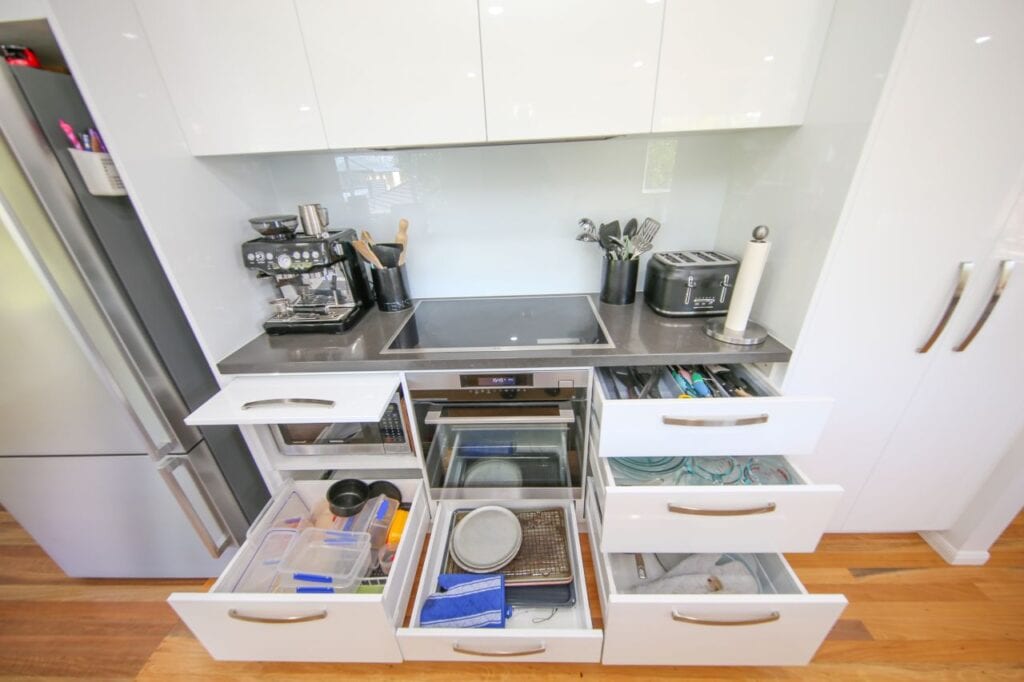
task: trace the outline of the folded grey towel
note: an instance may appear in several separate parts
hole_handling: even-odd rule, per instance
[[[742,561],[735,560],[726,561],[721,565],[717,565],[723,558],[721,554],[695,554],[685,559],[662,576],[654,580],[643,581],[624,591],[640,594],[753,594],[760,592],[756,578]]]

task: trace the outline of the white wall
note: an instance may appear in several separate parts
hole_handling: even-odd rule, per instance
[[[664,224],[655,242],[655,250],[712,247],[732,163],[733,133],[699,134],[537,144],[392,151],[269,155],[262,157],[273,178],[279,211],[295,212],[297,203],[320,202],[329,208],[332,227],[368,228],[377,241],[392,241],[400,218],[410,219],[408,269],[412,294],[417,297],[536,294],[598,291],[600,284],[601,252],[596,245],[576,242],[577,220],[585,215],[598,223],[651,216]]]
[[[795,346],[820,273],[898,41],[909,4],[909,0],[837,0],[804,124],[798,128],[777,130],[770,134],[741,133],[737,141],[734,174],[725,201],[716,248],[741,255],[755,225],[766,224],[771,228],[772,249],[752,315],[785,344]]]

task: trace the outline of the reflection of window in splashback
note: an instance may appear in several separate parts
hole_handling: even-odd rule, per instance
[[[364,201],[370,214],[390,214],[392,208],[398,205],[405,205],[415,201],[415,191],[413,183],[403,181],[402,171],[397,165],[395,156],[391,154],[347,154],[334,157],[343,201],[347,202]]]

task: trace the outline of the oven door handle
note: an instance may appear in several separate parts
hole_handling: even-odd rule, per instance
[[[443,416],[443,408],[430,410],[425,417],[425,423],[429,425],[490,425],[513,424],[572,424],[575,420],[574,412],[568,403],[561,403],[558,407],[558,415],[534,415],[484,416],[461,416],[457,417]]]

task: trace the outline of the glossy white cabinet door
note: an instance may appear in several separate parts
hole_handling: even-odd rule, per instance
[[[994,275],[989,255],[1016,198],[1024,161],[1024,91],[1018,86],[1024,67],[1024,4],[1008,0],[964,3],[951,0],[914,5],[832,247],[785,382],[787,393],[817,392],[835,397],[835,408],[820,441],[817,458],[803,463],[810,477],[840,483],[848,493],[839,509],[848,531],[878,531],[933,528],[949,519],[941,499],[955,487],[953,472],[940,474],[933,469],[991,467],[988,459],[1002,455],[982,449],[988,439],[949,439],[961,449],[954,461],[940,442],[955,432],[998,428],[999,411],[985,412],[989,392],[1014,400],[1010,365],[1019,366],[1020,333],[996,331],[1003,316],[1021,314],[1012,308],[1013,287],[961,361],[984,352],[1004,361],[985,367],[993,375],[967,370],[965,364],[919,389],[932,363],[945,356],[974,320],[992,288]],[[953,293],[960,260],[977,263],[952,322],[928,353],[916,352],[937,325]],[[897,429],[911,429],[899,440],[902,453],[886,448]],[[944,410],[911,401],[949,401]]]
[[[666,0],[666,7],[653,124],[653,132],[795,125],[802,123],[832,12],[832,0]]]
[[[448,0],[438,3],[403,0],[368,2],[361,0],[295,0],[330,148],[406,146],[475,142],[486,140],[477,7],[476,0]]]
[[[656,0],[479,0],[488,137],[491,141],[580,137],[650,132],[663,6]]]
[[[192,154],[202,155],[320,149],[326,148],[326,140],[294,4],[277,0],[174,0],[136,0],[136,5]]]

